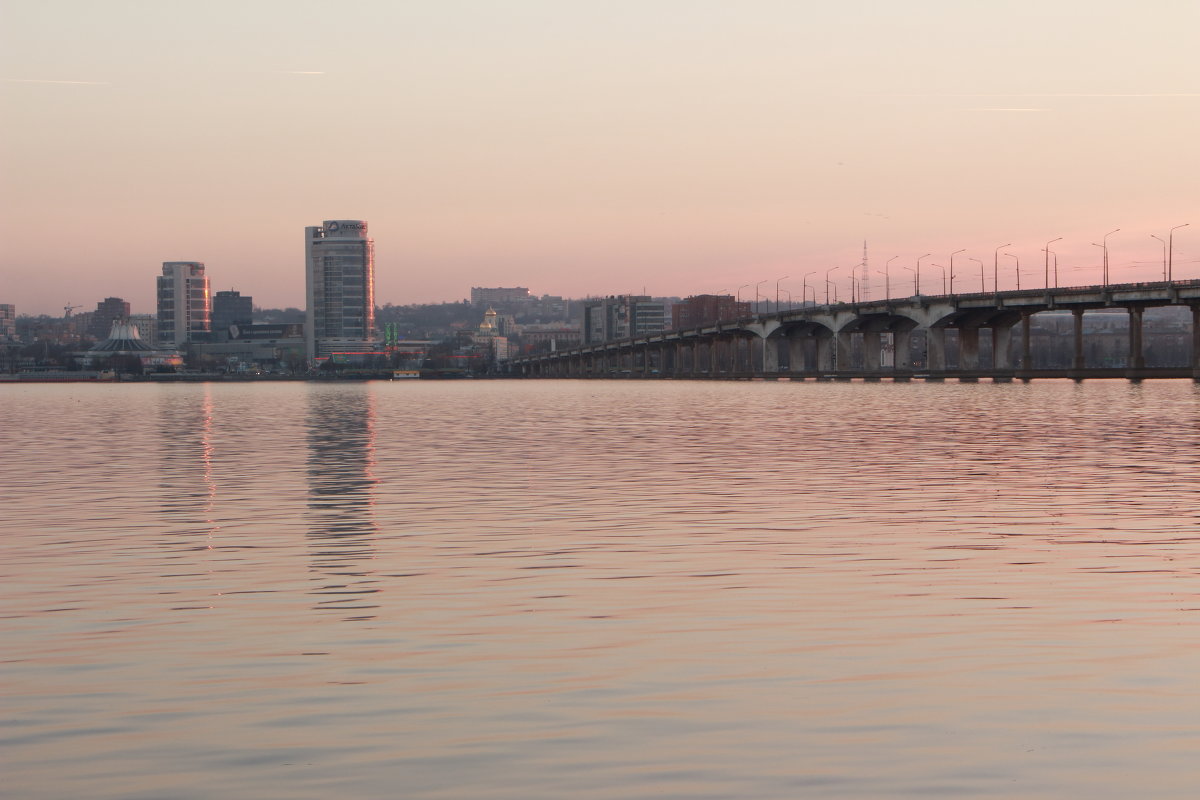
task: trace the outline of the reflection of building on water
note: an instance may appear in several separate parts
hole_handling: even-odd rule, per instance
[[[368,618],[374,615],[364,612],[375,607],[369,596],[378,590],[369,563],[374,556],[377,527],[374,514],[374,396],[369,385],[313,385],[310,390],[307,435],[309,450],[307,475],[309,492],[308,509],[310,554],[312,569],[321,584],[312,591],[319,597],[316,608],[357,612],[349,618]]]
[[[156,472],[162,494],[162,513],[171,516],[169,530],[176,533],[191,534],[202,532],[208,537],[220,527],[213,518],[217,488],[213,473],[213,426],[214,406],[210,386],[163,387],[159,407],[159,422],[162,463]]]

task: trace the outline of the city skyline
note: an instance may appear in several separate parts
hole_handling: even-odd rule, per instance
[[[0,103],[5,117],[0,298],[23,314],[59,314],[64,305],[120,295],[141,311],[154,308],[152,275],[164,261],[193,260],[207,264],[214,290],[236,288],[266,307],[305,306],[297,228],[314,219],[366,219],[378,244],[377,302],[403,304],[462,300],[471,286],[527,285],[536,293],[581,297],[629,293],[668,296],[727,292],[779,279],[798,297],[803,272],[838,267],[844,296],[848,271],[869,241],[873,271],[893,257],[892,294],[911,291],[901,265],[945,263],[953,251],[991,264],[998,244],[1020,257],[1023,286],[1042,285],[1043,247],[1055,238],[1062,285],[1099,283],[1104,269],[1098,243],[1108,231],[1111,281],[1159,280],[1164,240],[1175,225],[1174,277],[1200,277],[1200,211],[1193,191],[1200,164],[1192,139],[1200,121],[1196,49],[1200,7],[1166,0],[1139,6],[1059,0],[982,9],[929,0],[891,7],[655,2],[570,5],[528,1],[508,3],[354,3],[332,11],[315,3],[216,4],[199,9],[119,3],[8,3],[3,10]],[[1000,265],[1001,288],[1013,288],[1012,259]],[[877,296],[885,279],[872,271]]]

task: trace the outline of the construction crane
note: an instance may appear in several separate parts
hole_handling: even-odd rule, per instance
[[[64,318],[69,318],[74,310],[84,306],[78,305],[71,305],[68,300],[68,304],[64,308]]]

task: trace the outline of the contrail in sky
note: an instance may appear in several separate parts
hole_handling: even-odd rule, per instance
[[[77,85],[112,85],[108,81],[89,81],[67,80],[33,79],[4,79],[5,82],[16,83],[60,84]]]

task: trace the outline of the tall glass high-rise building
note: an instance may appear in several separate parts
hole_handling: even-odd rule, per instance
[[[367,234],[367,223],[360,220],[325,220],[321,226],[310,226],[305,229],[306,275],[306,323],[305,330],[307,354],[310,361],[326,357],[333,352],[360,352],[373,348],[375,336],[374,295],[374,242]]]
[[[163,262],[162,275],[157,278],[158,343],[160,347],[178,348],[195,339],[205,338],[211,330],[211,299],[209,281],[205,273],[205,265],[199,262]]]

